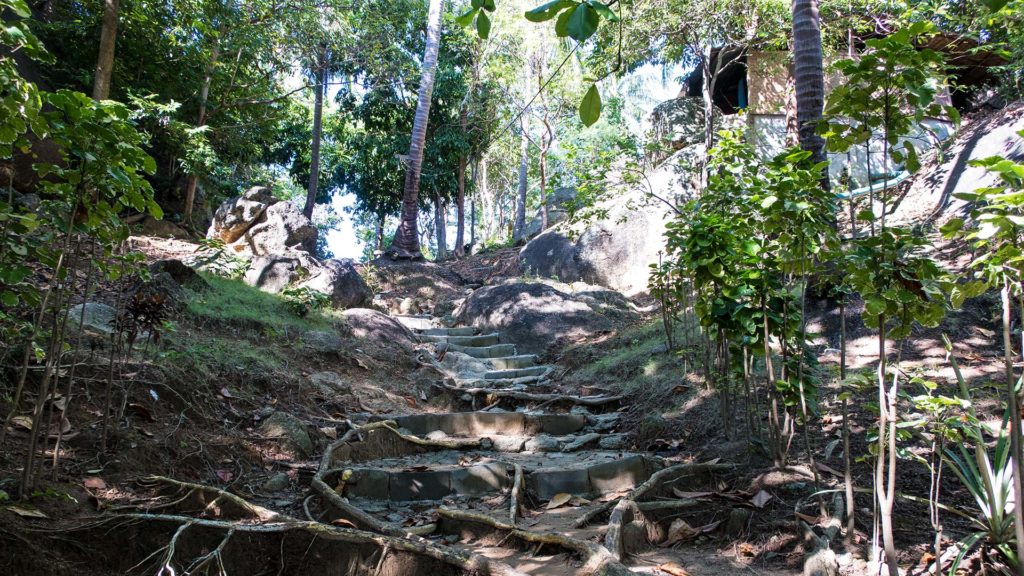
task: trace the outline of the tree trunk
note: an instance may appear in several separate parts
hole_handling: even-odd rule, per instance
[[[470,199],[470,238],[469,242],[470,252],[476,243],[476,204],[475,197]],[[478,182],[480,171],[480,162],[479,160],[473,164],[471,172],[471,178],[474,185],[474,190],[478,190],[479,182]]]
[[[465,218],[465,174],[468,162],[466,155],[461,155],[458,162],[456,178],[457,183],[456,200],[456,216],[457,218],[454,254],[458,259],[464,256]],[[463,123],[463,130],[465,130],[465,123]]]
[[[812,152],[813,162],[822,162],[827,160],[823,139],[817,133],[817,126],[822,117],[824,104],[824,81],[822,44],[817,0],[792,0],[793,35],[793,71],[797,108],[797,118],[801,148]],[[826,190],[830,187],[827,169],[822,176],[821,184]]]
[[[224,32],[223,26],[218,31],[201,89],[196,127],[201,127],[206,124],[207,108],[213,76],[220,53],[220,46],[221,38]],[[186,196],[182,219],[185,224],[190,224],[194,205],[198,176],[193,172],[188,179],[186,189]]]
[[[385,218],[384,214],[378,214],[375,230],[375,252],[379,253],[383,251],[384,247],[384,226]]]
[[[523,238],[525,227],[527,187],[529,139],[525,122],[524,122],[521,133],[520,164],[518,176],[518,185],[516,201],[515,219],[513,229],[513,241],[518,244]]]
[[[443,0],[430,0],[429,7],[425,49],[422,65],[421,81],[418,91],[418,98],[407,162],[408,160],[399,224],[394,240],[389,250],[393,258],[416,259],[423,258],[420,250],[417,226],[419,186],[429,113],[436,69],[441,33],[441,16],[443,9]]]
[[[320,168],[320,152],[322,136],[322,124],[323,102],[326,80],[326,58],[321,57],[317,65],[315,93],[310,163],[310,171],[306,202],[302,212],[306,217],[311,219],[316,201]]]
[[[108,99],[110,94],[112,70],[114,61],[118,21],[119,0],[104,0],[104,5],[100,41],[97,62],[95,70],[92,96],[96,101]]]
[[[435,229],[437,248],[437,252],[435,260],[439,261],[447,258],[446,223],[446,218],[443,200],[438,192],[435,191],[434,196],[435,218]]]

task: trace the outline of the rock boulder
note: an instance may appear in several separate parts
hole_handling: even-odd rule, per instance
[[[242,195],[224,202],[215,212],[207,237],[221,240],[237,253],[256,256],[282,253],[290,250],[315,251],[318,231],[294,204],[276,199],[267,187],[257,186],[250,189]]]
[[[472,292],[455,312],[455,320],[459,324],[475,326],[484,330],[500,331],[508,341],[516,343],[519,353],[544,354],[554,345],[596,335],[614,329],[616,321],[632,315],[623,297],[616,293],[593,286],[535,282],[510,281],[505,283],[481,288]]]
[[[371,302],[372,293],[351,260],[332,260],[319,261],[308,253],[299,251],[288,252],[254,257],[243,277],[246,283],[271,293],[278,293],[290,286],[307,287],[328,295],[332,305],[337,308],[348,308],[362,305]]]
[[[411,347],[416,344],[416,339],[412,332],[401,323],[389,316],[376,310],[361,308],[346,309],[342,314],[351,328],[354,336],[371,340],[381,343],[400,343]]]

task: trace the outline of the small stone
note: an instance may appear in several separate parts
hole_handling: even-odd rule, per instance
[[[592,414],[585,406],[575,405],[570,411],[571,414],[580,414],[588,416]]]
[[[281,472],[276,474],[270,478],[262,485],[262,489],[266,492],[277,492],[286,489],[290,484],[290,480],[287,473]]]
[[[457,535],[451,534],[453,535],[448,535],[444,537],[444,541],[448,543],[449,544],[453,544],[459,540],[459,536]]]
[[[610,434],[602,437],[599,441],[599,447],[604,450],[620,450],[624,448],[625,444],[625,434]]]
[[[276,412],[262,423],[259,431],[264,437],[279,439],[284,449],[295,452],[300,457],[308,457],[313,453],[314,445],[306,429],[306,424],[296,417],[290,414],[282,412]]]
[[[395,523],[399,523],[405,520],[403,515],[396,513],[389,513],[386,518],[390,522]]]
[[[528,452],[556,452],[560,450],[561,446],[558,439],[546,434],[540,434],[530,439],[525,443],[524,450]]]
[[[436,431],[431,432],[426,435],[426,439],[431,440],[440,440],[448,438],[448,434],[443,431],[439,430],[434,430]]]

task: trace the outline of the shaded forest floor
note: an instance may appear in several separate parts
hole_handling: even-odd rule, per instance
[[[9,574],[116,574],[127,568],[115,561],[124,542],[98,528],[96,522],[113,512],[145,509],[157,496],[150,475],[216,487],[283,514],[305,518],[310,484],[323,448],[344,433],[352,422],[362,423],[399,414],[470,410],[465,400],[436,391],[435,376],[418,364],[409,345],[386,338],[357,337],[344,317],[328,311],[297,317],[281,299],[234,281],[207,277],[211,290],[193,296],[156,342],[115,363],[111,405],[112,425],[103,450],[102,435],[110,361],[102,340],[91,339],[74,353],[80,387],[68,391],[56,468],[52,439],[41,463],[42,487],[26,502],[0,507],[0,566]],[[726,523],[737,502],[750,512],[745,524],[727,532],[713,529],[670,547],[654,547],[632,558],[633,571],[651,574],[667,562],[677,562],[693,574],[798,574],[806,553],[798,520],[816,515],[814,490],[841,488],[843,464],[838,377],[838,310],[835,302],[816,300],[809,305],[816,352],[821,363],[818,414],[810,440],[818,464],[819,484],[816,488],[801,435],[792,441],[790,469],[775,471],[756,432],[748,431],[745,400],[735,402],[731,437],[724,432],[718,395],[704,382],[699,349],[685,321],[675,327],[679,350],[669,350],[651,301],[634,300],[639,320],[545,358],[557,365],[550,391],[575,395],[624,394],[618,431],[627,434],[625,449],[685,462],[722,461],[738,465],[695,489],[706,502],[699,517],[706,527]],[[953,394],[953,385],[940,334],[950,334],[985,418],[997,419],[1000,353],[994,337],[995,302],[979,298],[932,330],[920,330],[891,350],[903,349],[903,370],[937,381],[942,393]],[[374,304],[393,313],[451,312],[469,288],[520,275],[514,249],[472,257],[454,264],[390,265],[382,261],[364,269],[378,296]],[[897,501],[897,541],[903,567],[926,568],[931,540],[927,509],[921,504]],[[878,356],[871,333],[859,320],[860,303],[853,301],[846,305],[850,370],[872,371]],[[864,573],[863,553],[870,535],[870,495],[857,495],[858,527],[850,550],[839,549],[844,574]],[[22,471],[25,432],[14,427],[0,450],[0,489],[13,496]],[[852,453],[857,458],[868,453],[865,436],[876,420],[870,391],[862,391],[851,404]],[[898,490],[923,497],[928,493],[928,471],[918,462],[900,460]],[[185,256],[191,249],[188,243],[138,237],[133,244],[154,259]],[[286,435],[270,435],[263,426],[276,412],[294,416],[310,442],[298,447]],[[969,509],[970,497],[950,478],[944,492],[944,503]],[[309,377],[327,371],[335,373],[348,391],[327,390]],[[950,544],[968,529],[964,520],[948,514],[944,521]],[[857,487],[870,488],[870,462],[857,461],[853,470]],[[905,444],[919,454],[927,442],[918,436]],[[764,417],[749,406],[755,429],[764,430]],[[530,515],[544,515],[544,504],[534,502]],[[749,498],[762,492],[771,497],[752,505]]]

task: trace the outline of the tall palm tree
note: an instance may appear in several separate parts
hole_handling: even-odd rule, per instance
[[[816,132],[818,123],[822,118],[824,103],[824,91],[823,55],[818,4],[818,0],[792,0],[793,74],[795,87],[799,141],[801,148],[812,152],[814,162],[821,162],[827,159],[824,140]],[[829,185],[828,174],[826,170],[822,178],[822,186],[828,189]]]
[[[388,252],[392,258],[409,259],[422,259],[420,248],[417,221],[419,210],[419,185],[427,126],[436,70],[440,42],[441,24],[441,16],[444,0],[430,0],[427,26],[426,43],[421,71],[421,81],[418,91],[418,98],[407,162],[407,168],[402,201],[399,226]]]

